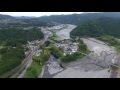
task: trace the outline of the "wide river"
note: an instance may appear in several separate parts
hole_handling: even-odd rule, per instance
[[[82,38],[82,39],[89,49],[89,50],[94,52],[90,53],[89,58],[87,57],[89,56],[86,56],[83,58],[79,60],[72,62],[67,65],[66,69],[54,76],[53,78],[109,78],[110,76],[109,68],[109,64],[111,63],[114,58],[115,60],[115,52],[114,48],[112,48],[106,45],[105,43],[95,39],[96,38],[86,38],[88,39]],[[70,37],[70,32],[77,26],[73,25],[68,25],[68,27],[59,31],[56,33],[62,41],[64,39],[69,39]]]
[[[67,24],[67,27],[56,32],[57,37],[58,35],[59,40],[70,39],[70,32],[77,27],[76,26],[76,25]]]

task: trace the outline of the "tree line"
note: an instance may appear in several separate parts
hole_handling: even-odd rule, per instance
[[[89,20],[82,24],[81,24],[76,28],[72,31],[71,31],[70,35],[72,36],[87,37],[99,37],[103,35],[109,35],[120,38],[120,20],[118,17],[117,19],[115,18],[102,17],[97,19],[91,20]]]

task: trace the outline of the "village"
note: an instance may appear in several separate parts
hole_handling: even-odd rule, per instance
[[[55,46],[62,49],[64,53],[64,56],[73,54],[74,53],[78,51],[78,44],[80,43],[74,42],[70,39],[64,39],[66,40],[57,41],[59,42],[55,43]]]

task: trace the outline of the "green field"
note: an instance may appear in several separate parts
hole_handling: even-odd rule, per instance
[[[24,78],[38,78],[38,77],[42,70],[42,65],[41,65],[37,62],[33,61],[31,65],[27,70],[26,75],[25,73]]]

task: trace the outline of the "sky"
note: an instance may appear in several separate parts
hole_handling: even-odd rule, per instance
[[[58,15],[65,14],[63,15],[72,14],[77,14],[86,13],[84,12],[0,12],[0,14],[2,14],[14,16],[32,16],[36,17],[45,16],[54,15]],[[87,13],[89,13],[88,11]],[[92,13],[92,12],[91,11],[91,13]]]

